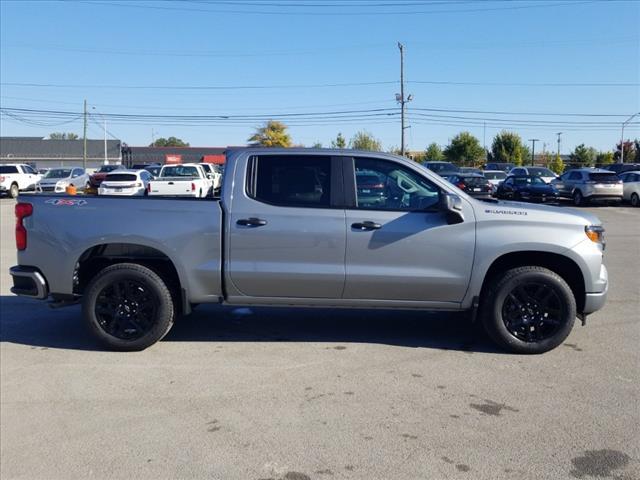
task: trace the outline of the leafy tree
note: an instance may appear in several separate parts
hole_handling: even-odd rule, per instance
[[[291,138],[287,130],[289,128],[283,123],[278,121],[270,120],[264,126],[256,128],[255,132],[248,140],[251,146],[278,147],[290,147],[292,143]]]
[[[428,161],[444,161],[445,157],[441,148],[437,143],[433,142],[426,147],[425,153],[425,159]]]
[[[58,132],[54,132],[49,135],[49,139],[54,140],[76,140],[80,138],[77,134],[73,133]]]
[[[176,137],[172,136],[167,138],[159,138],[154,141],[149,147],[188,147],[190,143],[187,143]]]
[[[341,132],[339,132],[335,140],[332,140],[331,144],[332,148],[344,149],[347,145],[347,142]]]
[[[380,141],[374,137],[369,133],[365,131],[359,131],[354,135],[350,141],[350,147],[354,149],[360,150],[375,151],[382,151],[382,146]]]
[[[614,156],[613,152],[608,151],[606,152],[600,152],[596,155],[596,159],[595,160],[596,164],[605,165],[606,165],[610,164],[614,162]]]
[[[516,163],[516,165],[526,165],[531,163],[531,150],[527,144],[522,144],[520,147],[520,155],[521,163]]]
[[[522,165],[524,158],[522,157],[523,153],[523,145],[521,137],[516,133],[503,130],[494,137],[491,149],[491,158],[493,162],[498,162],[513,163],[517,165]]]
[[[321,142],[318,141],[314,143],[311,148],[322,148],[323,146]]]
[[[409,152],[409,155],[411,159],[418,163],[422,163],[426,161],[428,157],[427,158],[426,152],[422,152],[418,151],[419,152]]]
[[[561,158],[560,155],[556,154],[553,159],[550,163],[548,167],[550,169],[554,172],[559,175],[563,173],[564,171],[564,163]]]
[[[579,164],[583,166],[593,166],[596,157],[596,153],[595,149],[591,147],[587,147],[583,144],[579,144],[581,145],[576,146],[574,150],[570,155],[570,159],[572,163]]]
[[[634,141],[624,141],[624,157],[623,159],[624,163],[632,163],[638,160],[638,151],[640,147],[640,143],[639,139]],[[621,145],[619,141],[616,146],[616,150],[614,153],[614,158],[616,162],[620,162],[621,149]]]
[[[444,153],[445,157],[448,161],[461,164],[467,166],[474,166],[479,165],[485,160],[485,152],[478,139],[468,132],[461,132],[452,139],[450,144],[445,148]]]

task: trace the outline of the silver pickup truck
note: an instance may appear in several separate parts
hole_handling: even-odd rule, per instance
[[[74,197],[62,195],[22,195],[16,207],[16,237],[19,265],[10,269],[15,294],[50,300],[59,306],[81,302],[84,319],[94,334],[112,350],[143,350],[166,335],[178,316],[189,314],[194,304],[209,303],[249,306],[309,306],[466,311],[482,321],[491,339],[507,350],[522,353],[541,353],[556,347],[569,335],[576,317],[584,318],[604,305],[608,286],[607,271],[602,262],[604,248],[603,229],[599,220],[590,214],[563,208],[474,199],[419,164],[393,155],[349,150],[265,149],[241,149],[229,151],[220,199]]]

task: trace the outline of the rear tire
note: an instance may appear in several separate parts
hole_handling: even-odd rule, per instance
[[[101,343],[110,349],[120,351],[136,351],[143,350],[159,341],[166,335],[173,325],[176,313],[176,309],[169,289],[161,277],[152,270],[139,264],[121,263],[104,268],[92,279],[85,291],[82,302],[83,317],[89,328]]]
[[[633,207],[639,207],[640,205],[640,198],[638,194],[636,193],[634,193],[631,195],[630,202]]]
[[[15,183],[13,183],[10,187],[10,189],[9,193],[12,199],[13,198],[14,199],[18,197],[19,193],[19,188],[17,184]]]
[[[579,190],[573,193],[573,202],[575,206],[580,206],[584,205],[585,202],[581,192]]]
[[[538,354],[551,350],[561,344],[571,332],[576,318],[576,303],[573,293],[565,280],[554,272],[545,268],[536,266],[526,266],[507,270],[498,277],[491,280],[492,285],[488,288],[481,310],[482,321],[488,335],[499,346],[513,353]]]

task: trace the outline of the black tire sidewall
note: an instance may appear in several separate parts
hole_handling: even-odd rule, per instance
[[[164,337],[173,325],[175,310],[170,291],[160,277],[150,269],[137,264],[118,264],[106,268],[96,275],[88,285],[83,296],[82,307],[83,317],[90,330],[102,344],[111,349],[121,351],[137,351],[142,350],[154,344]],[[144,284],[153,294],[157,302],[157,311],[155,324],[152,329],[140,338],[133,340],[123,340],[108,334],[100,325],[95,313],[96,300],[101,291],[110,284],[117,280],[131,279]]]
[[[635,207],[639,207],[640,205],[640,198],[637,193],[633,193],[631,196],[631,205]]]
[[[581,206],[584,202],[584,198],[579,190],[573,193],[573,201],[574,205],[579,206]]]
[[[537,354],[549,351],[561,344],[569,335],[574,325],[576,314],[576,305],[574,296],[570,288],[564,280],[552,271],[539,267],[521,267],[506,272],[492,293],[487,306],[483,320],[488,335],[502,347],[515,353]],[[528,282],[544,283],[554,289],[566,309],[563,320],[563,326],[551,337],[539,342],[525,342],[512,335],[507,329],[502,317],[502,310],[505,298],[516,286]]]

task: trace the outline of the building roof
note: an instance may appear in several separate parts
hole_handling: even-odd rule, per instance
[[[83,158],[83,140],[54,140],[37,137],[0,137],[0,160],[21,161],[44,159],[76,160]],[[87,139],[87,159],[104,159],[104,140]],[[119,159],[121,154],[121,140],[107,140],[107,153],[108,159]]]
[[[224,155],[228,147],[144,147],[128,146],[123,149],[126,157],[132,163],[164,163],[167,155],[180,155],[183,163],[197,163],[202,161],[203,157],[210,155]]]

